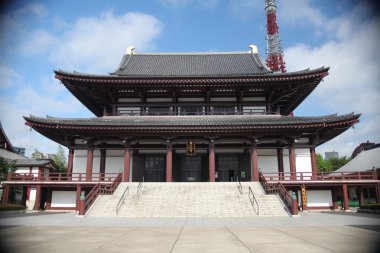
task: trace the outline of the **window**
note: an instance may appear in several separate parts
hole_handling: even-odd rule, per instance
[[[166,106],[157,106],[153,107],[147,107],[147,114],[152,115],[170,115],[172,111],[172,107]]]
[[[165,159],[164,157],[158,156],[151,156],[145,158],[144,177],[144,181],[149,182],[163,182],[164,180]]]
[[[235,114],[236,110],[236,107],[234,106],[216,106],[212,107],[212,112],[215,114]]]
[[[200,106],[183,106],[179,108],[181,116],[182,115],[199,115],[204,113],[204,107]]]

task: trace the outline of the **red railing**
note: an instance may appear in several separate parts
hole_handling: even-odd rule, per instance
[[[122,180],[122,175],[120,172],[111,185],[107,185],[97,184],[87,195],[84,201],[84,213],[82,214],[85,214],[90,207],[94,202],[99,195],[102,194],[109,194],[107,195],[113,194],[113,193],[116,189]]]
[[[291,197],[289,193],[286,189],[280,182],[274,183],[268,183],[265,177],[262,173],[260,173],[259,178],[259,180],[264,190],[267,194],[278,194],[281,199],[284,203],[288,209],[293,215],[296,214],[292,211],[294,210],[292,197]]]
[[[289,172],[267,173],[262,173],[268,181],[320,181],[327,180],[325,181],[342,180],[376,180],[377,178],[376,172],[372,170],[367,171],[362,171],[340,172],[323,172],[313,176],[311,172]]]
[[[84,173],[73,173],[69,174],[65,173],[50,173],[46,175],[38,175],[35,173],[20,174],[19,173],[13,174],[9,177],[8,181],[44,181],[48,182],[51,181],[58,182],[62,181],[67,182],[73,181],[74,182],[111,182],[118,177],[119,173],[93,173],[90,177]]]

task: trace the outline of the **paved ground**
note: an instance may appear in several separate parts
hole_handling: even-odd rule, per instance
[[[169,252],[313,252],[376,252],[380,247],[380,216],[367,214],[304,213],[298,218],[280,217],[248,218],[104,218],[76,217],[72,212],[46,215],[12,215],[0,216],[0,224],[1,252],[53,252],[57,253],[64,252]]]

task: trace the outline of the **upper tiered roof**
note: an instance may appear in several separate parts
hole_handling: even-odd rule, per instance
[[[287,115],[295,109],[312,91],[328,73],[329,68],[322,67],[314,70],[307,69],[295,72],[279,73],[270,71],[265,65],[260,56],[255,50],[243,52],[216,52],[194,53],[138,53],[130,52],[124,55],[118,68],[112,73],[106,75],[88,74],[77,72],[55,71],[57,77],[69,90],[77,98],[97,116],[103,116],[104,109],[111,110],[111,105],[117,103],[118,98],[134,96],[145,97],[148,92],[150,96],[155,96],[159,93],[165,91],[167,96],[172,97],[173,92],[178,95],[190,93],[196,91],[201,93],[227,91],[237,94],[249,94],[253,96],[268,97],[268,102],[279,108],[282,115]]]
[[[223,53],[217,52],[207,52],[205,53],[140,53],[124,55],[118,69],[110,75],[134,77],[228,77],[264,75],[272,72],[264,64],[258,54],[247,52],[227,52]]]

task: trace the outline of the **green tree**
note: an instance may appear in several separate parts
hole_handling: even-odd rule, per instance
[[[317,159],[318,172],[329,172],[334,171],[340,168],[346,164],[350,161],[350,159],[344,156],[345,157],[337,158],[332,158],[328,160],[324,160],[322,156],[323,155],[317,154],[316,161]]]
[[[39,151],[37,150],[39,149],[35,149],[35,152],[32,153],[32,158],[37,159],[46,159],[47,157],[45,154]]]
[[[345,155],[344,157],[338,158],[333,158],[329,160],[330,163],[333,171],[334,171],[340,168],[349,162],[350,160],[348,157],[347,159]]]
[[[64,150],[60,144],[57,149],[57,151],[52,157],[52,159],[58,167],[59,168],[59,172],[66,172],[67,167],[66,156],[64,152]]]
[[[6,180],[9,169],[10,170],[13,172],[15,169],[14,164],[15,166],[15,161],[13,160],[6,159],[2,157],[0,157],[0,181],[2,181]]]
[[[332,171],[332,166],[330,162],[328,161],[330,160],[324,160],[322,156],[323,155],[317,154],[316,160],[317,160],[318,173],[319,172],[328,172]]]

